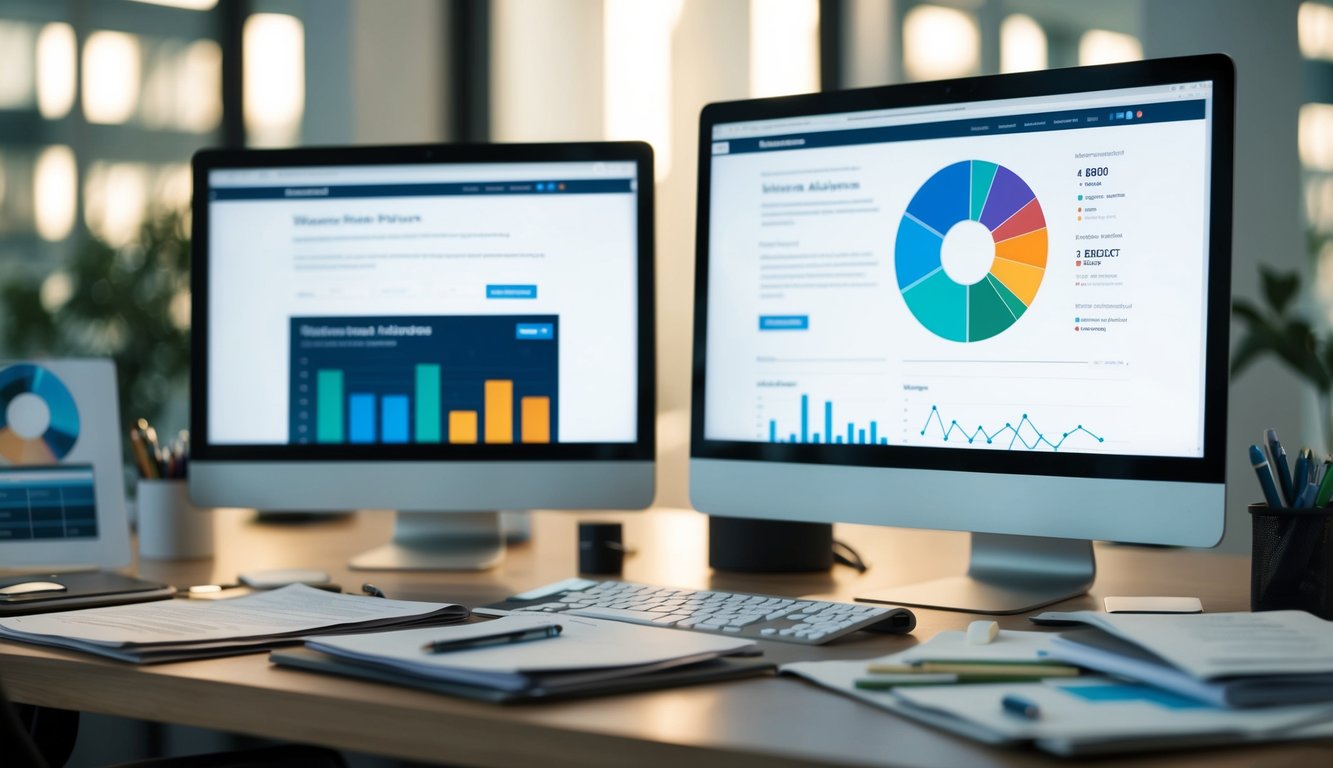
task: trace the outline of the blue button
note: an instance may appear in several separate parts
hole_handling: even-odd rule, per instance
[[[809,315],[769,315],[759,317],[759,330],[764,331],[789,330],[809,330]]]
[[[519,340],[550,340],[554,339],[554,324],[550,323],[520,323],[516,325],[516,334],[515,338]]]
[[[488,299],[537,299],[537,285],[508,285],[494,284],[486,286],[486,295]]]

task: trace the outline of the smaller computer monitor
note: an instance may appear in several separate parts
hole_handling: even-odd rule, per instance
[[[538,508],[637,508],[651,503],[654,488],[653,177],[651,149],[641,142],[525,145],[453,145],[202,152],[194,157],[191,495],[197,504],[281,510],[397,509],[394,542],[352,562],[364,568],[474,568],[494,564],[502,551],[496,511]]]
[[[1014,612],[1082,593],[1094,580],[1091,540],[1212,546],[1223,536],[1229,326],[1234,74],[1229,58],[1214,55],[714,104],[703,109],[700,135],[691,498],[699,510],[727,517],[863,523],[972,532],[969,575],[861,597],[994,612]]]

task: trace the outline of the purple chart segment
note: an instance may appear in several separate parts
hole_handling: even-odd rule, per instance
[[[1000,166],[996,172],[980,221],[984,226],[993,231],[1036,196],[1024,181],[1007,168]]]

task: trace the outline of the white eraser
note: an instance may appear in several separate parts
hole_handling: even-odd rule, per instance
[[[970,623],[966,633],[966,641],[968,645],[983,645],[988,644],[997,637],[999,629],[998,623],[994,621],[978,620]]]

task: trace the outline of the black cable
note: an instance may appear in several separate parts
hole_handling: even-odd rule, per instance
[[[833,557],[835,562],[848,566],[854,569],[859,573],[865,573],[869,567],[857,551],[848,544],[838,540],[833,540]]]

